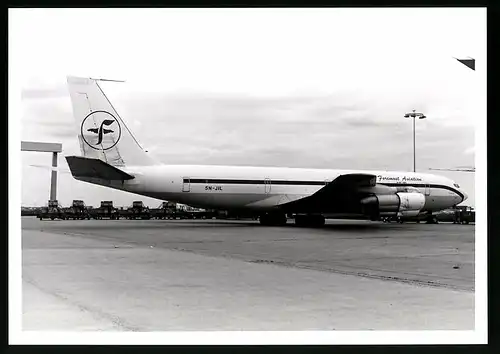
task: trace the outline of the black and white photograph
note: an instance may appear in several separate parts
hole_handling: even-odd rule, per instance
[[[486,8],[397,8],[11,8],[8,13],[9,171],[9,342],[19,344],[485,344],[487,339],[486,110]]]

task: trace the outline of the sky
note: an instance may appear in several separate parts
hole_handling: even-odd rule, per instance
[[[413,167],[412,121],[402,116],[414,109],[425,114],[427,119],[416,121],[416,166],[418,172],[432,172],[452,178],[469,194],[466,205],[475,205],[475,173],[428,170],[431,168],[475,167],[476,143],[487,139],[477,133],[478,124],[486,120],[486,10],[481,8],[329,9],[108,9],[17,9],[9,11],[9,95],[19,99],[19,115],[9,114],[9,124],[20,124],[19,140],[63,143],[63,153],[59,154],[58,199],[64,207],[74,199],[83,199],[87,205],[98,206],[101,200],[113,200],[117,206],[130,206],[133,200],[142,200],[151,207],[157,207],[161,201],[76,181],[68,172],[64,156],[80,154],[77,138],[77,130],[66,85],[66,75],[125,80],[125,83],[103,82],[101,86],[124,121],[143,147],[167,164],[210,164],[411,171]],[[47,205],[50,186],[50,170],[32,165],[51,165],[49,153],[21,152],[21,206]],[[453,58],[476,58],[475,72]]]

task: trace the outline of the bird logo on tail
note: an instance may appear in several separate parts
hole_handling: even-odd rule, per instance
[[[84,142],[93,149],[100,150],[107,150],[115,146],[118,142],[121,136],[121,128],[119,123],[115,117],[111,113],[104,111],[95,111],[87,115],[83,121],[81,127],[81,135]],[[118,128],[110,129],[105,128],[105,126],[110,126],[113,124]],[[111,139],[104,139],[105,134],[111,134]],[[95,138],[92,138],[93,134],[97,134],[97,141],[95,142]],[[94,133],[89,135],[87,132]]]
[[[115,120],[104,120],[101,124],[99,128],[91,128],[86,130],[97,134],[98,134],[98,140],[96,144],[94,145],[99,145],[102,143],[103,135],[104,134],[113,133],[114,131],[110,129],[106,129],[102,127],[105,125],[108,126],[115,122]]]

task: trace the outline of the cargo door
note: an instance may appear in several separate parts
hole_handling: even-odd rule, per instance
[[[268,178],[267,177],[264,181],[265,189],[265,193],[268,194],[270,193],[271,189],[271,180]]]

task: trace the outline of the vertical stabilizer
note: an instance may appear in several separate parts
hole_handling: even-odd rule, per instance
[[[67,78],[74,116],[76,121],[81,152],[84,157],[97,158],[115,167],[150,165],[157,164],[141,147],[114,108],[95,79],[72,77]]]

